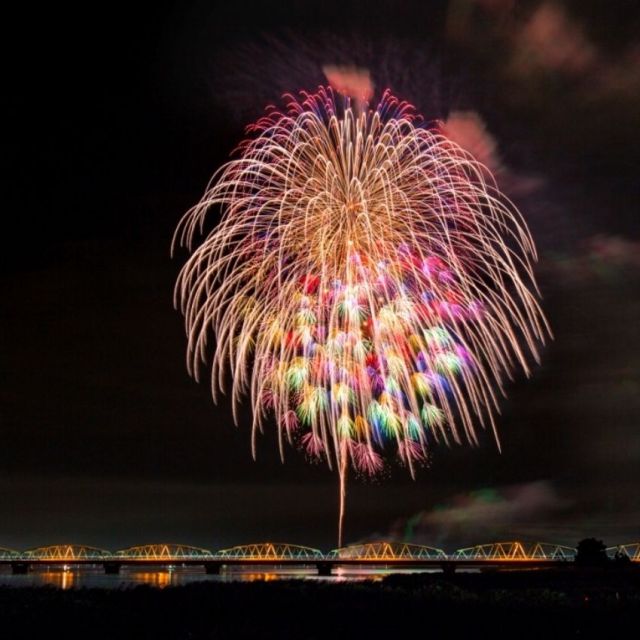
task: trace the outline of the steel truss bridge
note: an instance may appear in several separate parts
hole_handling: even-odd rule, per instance
[[[15,574],[26,573],[31,569],[38,567],[102,566],[106,573],[117,574],[123,566],[203,566],[208,574],[218,574],[225,567],[241,566],[315,567],[319,575],[330,575],[333,569],[342,566],[419,569],[432,568],[452,573],[457,568],[539,568],[561,566],[575,560],[576,548],[542,542],[528,543],[517,541],[482,544],[457,550],[450,554],[440,549],[424,545],[387,541],[349,545],[326,553],[318,549],[291,544],[270,542],[241,545],[213,552],[209,550],[188,545],[163,543],[134,546],[113,552],[89,546],[72,544],[45,546],[23,551],[17,551],[0,547],[0,566],[9,565]],[[607,553],[610,558],[627,556],[631,562],[640,562],[640,542],[608,548]]]

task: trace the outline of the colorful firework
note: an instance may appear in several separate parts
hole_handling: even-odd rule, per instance
[[[308,454],[336,465],[340,476],[339,545],[341,541],[347,466],[374,475],[383,465],[381,450],[392,447],[413,476],[415,465],[424,460],[434,442],[476,442],[475,424],[496,430],[494,418],[504,383],[519,366],[528,374],[530,358],[538,359],[538,346],[550,332],[538,303],[532,265],[536,252],[526,225],[512,203],[500,193],[488,170],[435,127],[424,126],[412,107],[386,92],[375,109],[334,94],[322,87],[314,94],[289,95],[283,112],[273,107],[246,132],[251,136],[238,147],[236,157],[217,170],[202,200],[181,219],[173,241],[193,251],[178,277],[174,297],[186,319],[188,371],[197,379],[210,358],[213,397],[230,390],[235,420],[242,396],[250,395],[253,412],[252,451],[265,421],[275,419],[282,456],[285,441],[304,447]],[[221,223],[194,249],[196,235],[202,233],[208,212],[218,206],[222,211]],[[209,334],[215,335],[215,346],[209,349]]]

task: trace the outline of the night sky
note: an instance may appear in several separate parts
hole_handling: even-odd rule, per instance
[[[148,10],[110,3],[100,11],[56,8],[13,15],[4,22],[3,248],[0,307],[0,547],[21,548],[70,541],[113,549],[153,541],[185,542],[210,548],[273,539],[331,549],[336,540],[337,476],[321,465],[310,465],[292,448],[281,465],[273,429],[260,439],[257,462],[251,461],[249,414],[234,428],[228,401],[213,405],[207,383],[196,384],[186,373],[184,323],[172,305],[172,286],[186,254],[168,255],[173,231],[180,216],[199,199],[210,176],[242,138],[243,126],[286,90],[313,89],[323,81],[322,64],[355,65],[370,69],[378,93],[386,86],[413,102],[428,120],[474,111],[498,149],[490,152],[501,185],[522,211],[540,250],[537,274],[554,337],[529,381],[520,376],[510,385],[499,422],[502,454],[490,434],[482,434],[480,447],[438,448],[415,482],[392,460],[378,480],[350,480],[345,540],[390,536],[449,548],[515,537],[571,544],[593,535],[611,545],[640,540],[640,160],[640,9],[637,1],[513,2],[502,0],[308,2],[285,0],[249,5],[243,2],[156,3]]]

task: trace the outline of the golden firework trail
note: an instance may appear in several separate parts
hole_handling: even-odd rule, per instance
[[[256,436],[267,421],[277,425],[281,455],[286,440],[337,467],[340,477],[339,545],[342,537],[347,468],[374,475],[383,467],[382,449],[393,449],[412,474],[435,443],[477,442],[475,426],[490,427],[497,436],[495,419],[505,382],[519,367],[529,374],[529,360],[538,360],[538,347],[550,333],[540,306],[531,263],[536,256],[532,238],[517,208],[499,191],[490,171],[433,126],[425,126],[411,105],[386,92],[376,107],[356,106],[327,87],[312,94],[288,95],[283,111],[273,107],[249,129],[235,156],[215,173],[202,200],[180,220],[173,241],[193,251],[178,276],[174,297],[186,320],[188,370],[198,381],[204,368],[210,366],[212,393],[216,402],[220,392],[231,394],[235,421],[243,396],[250,396],[253,413],[252,449],[255,457]],[[222,210],[220,223],[196,246],[210,211]]]

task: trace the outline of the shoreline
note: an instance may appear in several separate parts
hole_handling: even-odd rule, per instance
[[[66,638],[306,638],[310,639],[415,637],[421,629],[432,638],[451,637],[471,633],[478,637],[601,637],[605,634],[615,637],[624,629],[635,629],[640,611],[640,567],[591,569],[574,567],[561,570],[488,572],[473,574],[392,574],[378,581],[341,582],[288,580],[244,582],[200,582],[163,588],[141,585],[121,589],[34,587],[0,587],[0,629],[11,630],[12,639],[42,637],[63,631]]]

